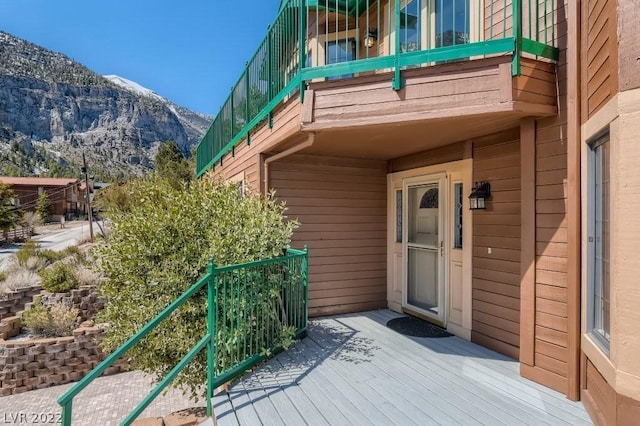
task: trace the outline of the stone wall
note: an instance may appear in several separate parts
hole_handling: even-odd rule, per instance
[[[33,301],[33,297],[41,293],[42,288],[39,285],[34,287],[27,288],[17,291],[0,294],[0,320],[10,317],[16,316],[18,312],[25,310],[25,306]]]
[[[74,330],[73,336],[59,338],[12,341],[7,341],[0,339],[0,397],[77,381],[83,377],[97,365],[105,356],[98,345],[104,334],[104,330],[97,327],[86,327]],[[125,370],[126,361],[120,359],[116,364],[105,371],[104,375],[111,375]]]
[[[41,297],[42,306],[49,307],[61,303],[69,307],[76,308],[79,310],[80,321],[85,321],[94,317],[96,313],[102,310],[105,302],[103,298],[98,295],[97,290],[95,286],[85,286],[72,290],[68,293],[50,293],[43,290]]]
[[[17,335],[20,334],[21,328],[21,320],[19,316],[14,316],[10,317],[6,317],[0,320],[0,339],[8,339]]]

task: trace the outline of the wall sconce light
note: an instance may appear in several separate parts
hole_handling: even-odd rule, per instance
[[[367,48],[371,48],[374,47],[378,37],[378,33],[377,29],[374,28],[369,30],[364,40],[364,43]]]
[[[470,210],[482,210],[486,208],[486,204],[485,203],[486,199],[490,197],[490,184],[487,182],[475,182],[472,192],[469,196],[470,206]]]

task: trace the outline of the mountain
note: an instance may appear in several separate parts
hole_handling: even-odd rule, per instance
[[[84,151],[92,174],[101,179],[143,174],[153,169],[153,160],[160,144],[172,139],[182,151],[189,155],[191,147],[198,143],[212,120],[210,116],[194,112],[179,106],[136,83],[116,75],[101,76],[63,54],[53,52],[0,31],[0,174],[41,175],[76,174]]]

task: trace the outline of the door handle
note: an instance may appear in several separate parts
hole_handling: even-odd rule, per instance
[[[439,250],[441,256],[444,256],[444,242],[442,241],[440,241]]]

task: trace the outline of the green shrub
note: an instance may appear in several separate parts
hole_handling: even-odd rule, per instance
[[[30,258],[36,257],[39,249],[40,245],[33,240],[29,240],[23,244],[21,248],[17,251],[15,255],[17,259],[20,266],[25,266]]]
[[[127,211],[113,210],[110,215],[112,231],[108,240],[96,246],[94,253],[106,278],[99,288],[107,302],[97,321],[110,323],[102,343],[104,350],[110,351],[118,347],[199,279],[205,273],[209,257],[219,266],[240,263],[279,256],[288,245],[297,223],[286,219],[284,204],[276,201],[273,195],[265,196],[249,193],[245,197],[240,196],[236,185],[208,180],[192,182],[178,189],[162,179],[150,179],[129,185],[133,201]],[[136,367],[161,379],[206,333],[206,290],[196,294],[146,338],[132,348],[127,355],[136,361]],[[206,382],[206,351],[202,351],[174,382],[197,398]],[[218,340],[217,347],[223,347],[228,341]]]
[[[70,291],[70,290],[78,288],[78,282],[76,278],[73,265],[58,262],[50,268],[46,269],[41,273],[42,279],[42,287],[47,291],[53,293],[65,293]]]
[[[52,264],[66,257],[64,253],[63,252],[59,252],[49,249],[45,249],[43,250],[39,250],[37,253],[38,257],[43,258],[47,265],[48,265]]]
[[[23,312],[21,321],[29,333],[39,337],[59,337],[70,336],[78,324],[78,316],[79,310],[75,308],[71,308],[63,304],[59,303],[49,308],[44,307],[38,299],[38,302],[32,306],[32,308]]]
[[[7,276],[4,272],[0,272],[0,282],[2,282],[6,280]]]

